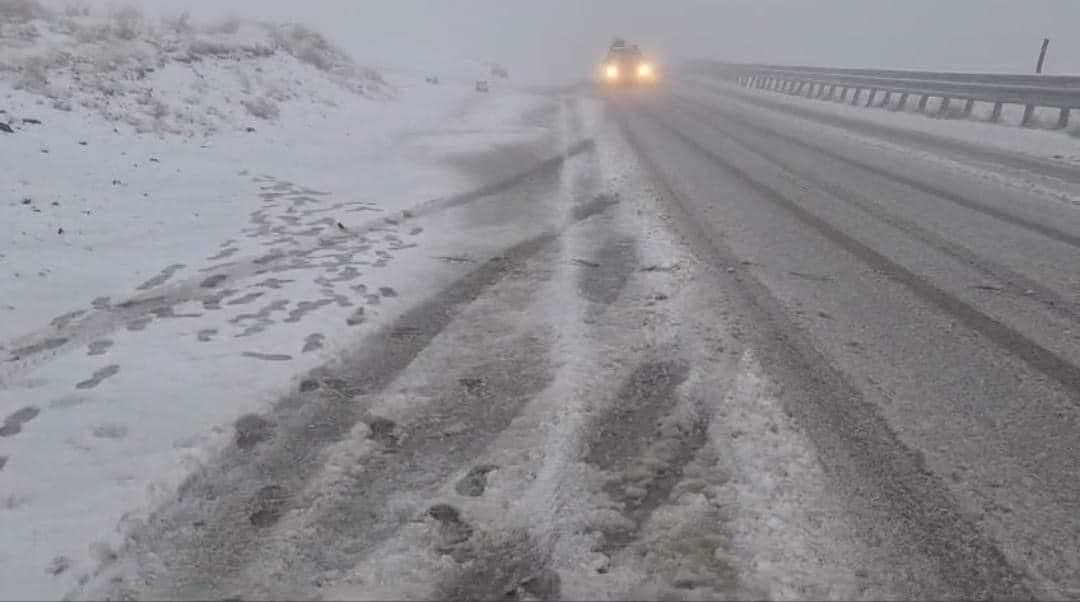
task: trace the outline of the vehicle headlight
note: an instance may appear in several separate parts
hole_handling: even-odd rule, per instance
[[[608,79],[615,79],[619,77],[619,69],[617,65],[613,64],[610,64],[605,67],[604,71],[605,75]]]
[[[638,76],[644,78],[650,78],[653,76],[654,72],[653,66],[649,63],[642,63],[638,65],[637,72]]]

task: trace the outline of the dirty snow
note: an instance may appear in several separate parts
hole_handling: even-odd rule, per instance
[[[179,480],[232,434],[224,425],[269,403],[302,374],[439,285],[437,257],[459,247],[458,235],[440,216],[411,213],[429,201],[472,189],[478,183],[445,163],[447,156],[542,139],[543,129],[521,120],[543,100],[503,88],[481,97],[459,80],[432,86],[408,73],[379,73],[358,65],[316,34],[298,27],[229,22],[212,28],[145,23],[138,14],[102,16],[76,14],[4,25],[0,46],[0,119],[14,131],[0,134],[0,164],[13,167],[0,182],[0,500],[0,529],[7,545],[0,552],[0,598],[59,598],[112,558],[129,524],[173,491]]]

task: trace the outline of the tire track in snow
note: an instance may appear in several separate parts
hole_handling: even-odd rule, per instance
[[[150,573],[168,575],[149,590],[199,597],[233,594],[234,588],[276,587],[279,593],[297,585],[305,574],[340,571],[371,546],[394,533],[400,525],[382,523],[377,516],[356,516],[350,499],[364,497],[373,509],[388,506],[398,483],[419,487],[445,478],[501,431],[517,409],[506,399],[480,395],[467,404],[456,396],[432,405],[432,417],[423,430],[373,425],[364,398],[373,401],[461,312],[491,287],[519,271],[521,264],[547,249],[569,226],[606,211],[616,200],[600,196],[580,203],[570,220],[553,233],[538,235],[506,250],[427,302],[421,304],[366,340],[363,350],[312,374],[327,385],[312,393],[291,395],[263,420],[276,426],[265,445],[227,451],[218,463],[192,477],[180,490],[180,501],[157,514],[151,523],[174,526],[164,534],[150,527],[138,536],[131,552],[143,559],[160,558],[163,565]],[[353,468],[345,488],[321,499],[319,509],[300,531],[287,531],[300,539],[289,546],[294,579],[268,584],[256,576],[262,563],[279,561],[265,553],[281,536],[276,522],[311,505],[306,497],[336,441],[380,441],[399,462],[380,460],[356,474]],[[487,366],[486,372],[500,374],[492,391],[525,401],[540,377],[515,380],[537,366],[542,353],[523,343],[524,352]],[[468,445],[448,449],[443,434],[451,429],[467,436]],[[329,551],[325,542],[330,533],[348,544]],[[464,420],[448,420],[456,412],[466,415],[465,427],[451,428]],[[431,458],[441,459],[437,467],[424,464]]]
[[[789,322],[777,301],[760,282],[744,274],[733,289],[744,306],[732,317],[753,324],[750,339],[765,365],[781,373],[784,383],[806,392],[797,399],[783,398],[784,409],[805,430],[831,476],[831,483],[851,499],[853,518],[863,537],[877,542],[896,564],[890,568],[906,597],[940,597],[943,592],[964,597],[1031,597],[1028,577],[1008,562],[999,549],[959,510],[939,478],[927,468],[921,454],[903,443],[880,413],[865,397],[816,350],[797,326]],[[704,260],[717,266],[737,265],[741,259],[714,237],[697,220],[686,199],[675,192],[629,123],[629,112],[620,109],[620,122],[628,140],[665,194],[680,229]],[[738,179],[749,178],[687,135],[649,114],[645,117]],[[785,209],[795,207],[789,199],[782,199],[762,183],[746,181]],[[797,210],[813,227],[822,224]],[[845,244],[850,237],[827,230]],[[824,403],[803,403],[802,399],[829,400]],[[928,561],[934,564],[932,574],[925,573]]]

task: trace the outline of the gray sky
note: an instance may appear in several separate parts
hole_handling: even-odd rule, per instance
[[[359,60],[406,65],[412,56],[439,54],[484,61],[502,61],[517,75],[548,82],[581,76],[593,68],[613,34],[623,35],[668,60],[701,56],[731,60],[845,66],[1030,72],[1043,36],[1053,38],[1046,71],[1080,73],[1080,0],[133,0],[154,12],[190,10],[195,16],[237,15],[300,21],[320,29],[356,55]],[[115,0],[93,0],[98,3],[116,4]]]

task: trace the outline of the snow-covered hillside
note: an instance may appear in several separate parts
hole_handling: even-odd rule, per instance
[[[273,119],[280,114],[282,104],[301,100],[333,106],[341,96],[306,81],[311,77],[362,97],[377,99],[393,97],[393,90],[376,71],[361,66],[319,34],[301,26],[233,21],[197,27],[186,16],[151,24],[135,8],[122,9],[108,15],[95,15],[77,9],[56,15],[28,2],[9,1],[1,11],[8,15],[0,39],[0,76],[15,88],[40,96],[34,103],[67,112],[78,106],[140,132],[157,132],[196,136],[237,127],[253,119]]]
[[[483,185],[455,159],[507,146],[536,148],[538,157],[556,151],[534,115],[550,100],[494,86],[488,95],[453,77],[433,86],[414,73],[378,73],[362,66],[321,36],[300,26],[241,22],[197,25],[181,18],[154,24],[130,9],[102,15],[46,10],[32,1],[0,0],[0,185],[0,521],[0,598],[61,598],[108,561],[130,526],[231,435],[232,421],[267,404],[306,371],[325,362],[434,283],[418,275],[417,262],[437,263],[460,238],[449,223],[424,217],[425,203]]]

